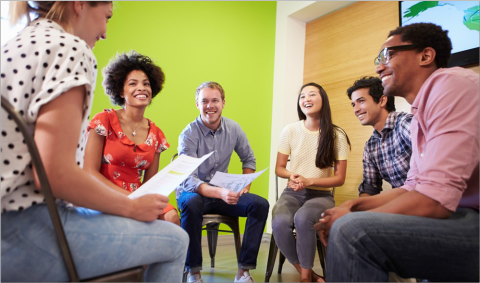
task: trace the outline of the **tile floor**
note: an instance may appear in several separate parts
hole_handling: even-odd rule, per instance
[[[208,251],[208,247],[204,244],[203,251],[203,264],[202,277],[205,282],[233,282],[235,276],[237,271],[237,262],[235,254],[235,248],[233,244],[233,238],[231,244],[227,244],[219,239],[219,245],[217,248],[215,259],[215,268],[210,268],[210,259]],[[270,282],[300,282],[300,276],[292,265],[286,260],[281,274],[277,274],[279,256],[277,253],[276,261]],[[257,268],[250,272],[256,282],[264,282],[270,242],[266,241],[262,241],[257,261]],[[323,274],[317,253],[314,265],[314,271],[319,274]],[[223,235],[219,237],[234,237],[229,235]],[[206,237],[203,241],[206,242]]]

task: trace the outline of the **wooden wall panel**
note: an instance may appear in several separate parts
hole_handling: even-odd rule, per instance
[[[306,25],[306,37],[304,75],[304,83],[313,82],[319,83],[326,91],[329,96],[334,123],[343,128],[347,133],[352,144],[352,149],[349,156],[346,181],[344,186],[337,188],[335,198],[338,206],[347,200],[358,197],[358,186],[362,179],[362,156],[365,143],[372,133],[373,128],[369,126],[362,126],[353,113],[346,91],[355,81],[363,76],[376,76],[373,61],[378,54],[380,47],[386,39],[389,32],[398,26],[398,2],[387,2],[375,1],[373,2],[358,2],[324,16],[311,22]],[[402,98],[396,98],[396,105],[397,111],[409,112],[411,106]],[[392,188],[384,181],[384,189]],[[469,67],[478,73],[478,66]]]

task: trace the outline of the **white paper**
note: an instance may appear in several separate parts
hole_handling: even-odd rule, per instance
[[[204,161],[213,154],[213,151],[199,158],[196,158],[185,155],[181,155],[171,163],[151,178],[138,189],[129,195],[128,197],[132,199],[137,198],[146,194],[160,194],[168,196]]]
[[[239,192],[252,182],[266,170],[268,169],[268,167],[263,170],[255,173],[247,174],[230,174],[217,171],[213,178],[209,183],[213,185],[231,190],[238,193]]]

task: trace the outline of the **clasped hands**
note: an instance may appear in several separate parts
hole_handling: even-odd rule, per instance
[[[295,191],[300,191],[311,185],[311,184],[310,180],[298,174],[291,174],[289,178],[289,182],[287,184],[288,187],[293,189]]]

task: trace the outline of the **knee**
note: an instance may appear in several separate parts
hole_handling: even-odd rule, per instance
[[[188,252],[187,251],[189,245],[190,239],[188,233],[183,229],[178,226],[174,225],[174,226],[171,230],[173,234],[175,239],[178,241],[179,245],[178,249],[180,249],[179,254],[184,255]]]
[[[261,216],[265,216],[265,219],[268,215],[269,209],[269,204],[267,200],[262,197],[258,196],[255,197],[251,199],[253,200],[250,203],[251,212]]]
[[[292,226],[291,220],[291,216],[281,213],[276,213],[278,214],[274,214],[272,220],[272,230],[273,234],[283,233],[281,232],[284,231]]]
[[[301,210],[298,210],[294,217],[294,224],[297,230],[308,229],[313,229],[313,225],[317,223],[318,222],[320,218],[316,219],[316,214],[304,209],[299,209]]]
[[[331,242],[334,243],[340,241],[343,239],[347,239],[351,237],[356,237],[360,234],[364,234],[358,229],[363,225],[358,225],[360,220],[361,219],[357,219],[355,214],[360,214],[358,213],[350,213],[343,216],[336,220],[331,227],[329,237],[329,245]],[[368,225],[368,223],[365,224]]]
[[[182,217],[189,215],[203,215],[204,202],[202,196],[196,193],[189,193],[183,192],[179,199],[179,205],[181,209],[181,213]]]

